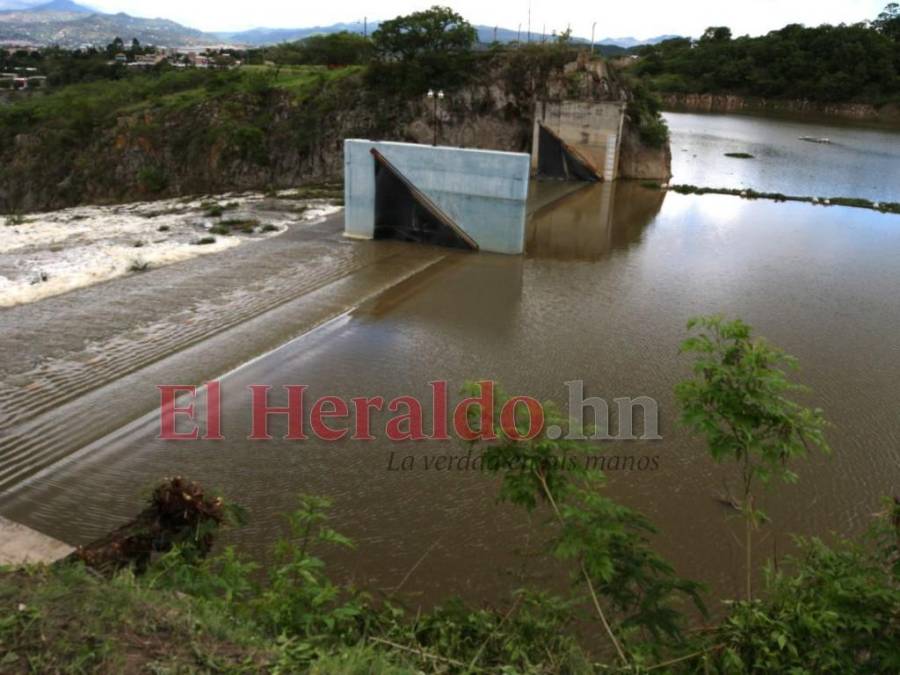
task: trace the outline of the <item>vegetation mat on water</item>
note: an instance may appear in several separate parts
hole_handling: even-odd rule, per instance
[[[829,206],[843,206],[868,209],[886,213],[900,214],[900,202],[874,202],[864,198],[795,196],[778,193],[757,191],[752,189],[703,187],[685,184],[669,185],[666,189],[682,194],[691,194],[696,195],[715,194],[736,196],[748,199],[767,199],[782,202],[792,201]],[[648,188],[663,188],[653,183],[645,181],[640,184]]]

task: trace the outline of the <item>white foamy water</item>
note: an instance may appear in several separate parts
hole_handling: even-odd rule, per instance
[[[0,308],[31,302],[124,275],[133,274],[203,255],[219,253],[230,248],[280,234],[290,225],[317,221],[341,208],[322,201],[289,200],[295,193],[283,190],[276,201],[255,193],[189,200],[178,199],[113,206],[87,206],[25,216],[23,223],[12,218],[0,219]],[[239,227],[230,228],[231,234],[215,233],[215,228],[230,220],[246,222],[247,233]],[[222,216],[217,216],[209,210],[221,206]],[[198,243],[213,238],[211,243]]]

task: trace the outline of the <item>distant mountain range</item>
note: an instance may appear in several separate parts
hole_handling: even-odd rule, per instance
[[[371,33],[378,28],[379,21],[371,21],[366,24],[362,22],[340,23],[332,25],[301,28],[258,28],[237,32],[217,33],[218,37],[225,41],[254,46],[262,46],[299,40],[315,35],[329,34],[344,31],[361,34],[365,32]],[[525,42],[529,37],[525,28],[520,31],[506,28],[481,25],[477,25],[478,38],[481,43],[489,44],[495,40],[502,43],[508,43],[518,40]],[[595,44],[620,47],[625,49],[646,44],[654,44],[679,36],[671,35],[662,35],[642,41],[632,37],[598,39]],[[532,42],[555,40],[555,35],[532,32],[530,37]],[[572,41],[587,44],[591,40],[575,37]]]
[[[221,42],[216,36],[182,26],[171,20],[138,18],[123,13],[105,14],[68,0],[54,0],[48,3],[36,4],[21,0],[0,0],[0,43],[23,43],[39,45],[58,45],[71,48],[87,44],[106,45],[118,36],[129,43],[135,37],[142,43],[169,46],[185,46],[211,44]]]
[[[222,44],[261,46],[300,40],[313,35],[328,34],[345,31],[370,34],[377,29],[379,22],[355,22],[303,28],[257,28],[240,32],[208,33],[185,27],[170,20],[158,18],[153,19],[133,17],[124,13],[107,14],[69,0],[0,0],[0,43],[25,43],[39,45],[53,44],[71,48],[87,44],[106,45],[118,36],[128,43],[136,37],[141,43],[177,47]],[[476,27],[480,42],[489,43],[495,40],[505,43],[529,38],[527,32],[481,25]],[[627,48],[645,44],[654,44],[674,36],[666,35],[642,41],[631,37],[598,39],[596,44]],[[554,36],[531,33],[531,41],[551,40]],[[587,39],[575,38],[575,42],[588,43]]]

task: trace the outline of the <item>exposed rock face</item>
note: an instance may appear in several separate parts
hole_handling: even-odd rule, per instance
[[[672,157],[670,145],[667,141],[662,147],[656,148],[642,143],[638,131],[626,119],[620,151],[619,166],[619,177],[627,179],[656,180],[662,182],[666,182],[672,177],[671,166]]]
[[[785,100],[722,94],[666,94],[662,96],[665,108],[676,111],[723,113],[759,113],[793,115],[811,118],[833,118],[851,121],[900,126],[900,105],[890,104],[879,107],[870,104],[856,103],[821,103],[804,100]]]
[[[77,140],[36,124],[0,149],[0,213],[55,209],[80,204],[101,204],[196,194],[285,188],[312,181],[340,179],[343,171],[343,138],[361,138],[432,143],[434,139],[434,108],[430,100],[379,100],[367,91],[361,79],[350,76],[338,89],[311,103],[299,103],[288,91],[276,90],[260,98],[250,95],[205,100],[187,109],[156,107],[121,116],[106,126],[95,125]],[[438,144],[522,152],[530,151],[535,106],[538,100],[573,99],[624,100],[628,91],[604,66],[581,72],[559,73],[546,79],[514,77],[519,71],[487,73],[480,83],[453,93],[438,104]],[[664,179],[669,175],[669,152],[645,147],[626,124],[619,176]]]

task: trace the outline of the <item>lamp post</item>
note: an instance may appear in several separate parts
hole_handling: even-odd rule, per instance
[[[437,121],[438,105],[439,101],[444,99],[445,94],[444,94],[443,90],[438,90],[436,94],[433,89],[429,89],[427,95],[433,102],[433,145],[437,146],[438,134]]]

